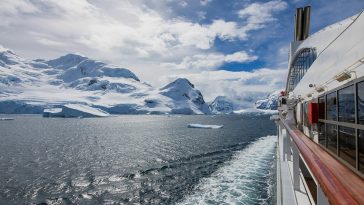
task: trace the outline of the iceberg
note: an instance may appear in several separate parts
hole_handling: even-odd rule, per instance
[[[194,128],[209,129],[219,129],[223,127],[225,125],[211,125],[195,124],[188,124],[188,126],[186,127],[190,128]]]
[[[57,108],[44,109],[43,113],[43,117],[54,117],[73,118],[79,118],[100,117],[105,117],[110,116],[110,114],[100,109],[80,104],[66,104],[61,106],[63,107]]]
[[[0,118],[0,121],[7,121],[14,120],[14,118]]]

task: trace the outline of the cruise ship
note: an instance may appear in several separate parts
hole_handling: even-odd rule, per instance
[[[311,7],[307,6],[303,8],[297,8],[295,16],[294,37],[290,44],[288,66],[288,73],[285,91],[282,91],[279,100],[279,113],[275,118],[277,126],[278,137],[277,154],[277,205],[288,205],[315,204],[319,205],[336,204],[364,204],[364,16],[363,12],[324,28],[309,36]]]

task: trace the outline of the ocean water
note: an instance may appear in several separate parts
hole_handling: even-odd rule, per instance
[[[274,153],[276,138],[276,129],[274,123],[269,120],[269,116],[239,115],[229,116],[150,116],[146,115],[124,116],[95,119],[50,119],[35,115],[13,115],[14,121],[0,121],[0,204],[275,204],[274,193],[275,184]],[[210,124],[224,124],[223,129],[206,129],[186,128],[189,123]]]

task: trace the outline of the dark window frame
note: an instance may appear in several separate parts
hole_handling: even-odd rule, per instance
[[[325,92],[319,95],[317,99],[322,98],[325,100],[325,119],[321,119],[317,120],[321,123],[324,123],[325,131],[326,147],[319,143],[318,144],[323,147],[331,153],[332,153],[328,148],[328,132],[327,128],[329,124],[336,126],[337,130],[337,152],[332,156],[334,156],[356,172],[363,176],[364,176],[364,171],[359,169],[359,141],[359,130],[364,130],[364,124],[359,124],[358,101],[358,83],[364,83],[364,77],[360,77],[342,85],[336,88]],[[350,164],[343,159],[339,155],[339,148],[340,144],[339,137],[339,129],[340,125],[342,127],[346,127],[355,129],[355,148],[356,158],[355,167]],[[338,94],[339,90],[344,89],[352,85],[354,90],[355,116],[355,122],[347,122],[339,121],[339,103]],[[327,95],[332,93],[336,91],[336,98],[337,102],[336,105],[336,109],[337,113],[336,120],[327,120]]]

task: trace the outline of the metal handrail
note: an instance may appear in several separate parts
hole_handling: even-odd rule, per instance
[[[330,204],[336,205],[348,204],[346,205],[364,204],[364,179],[359,176],[342,163],[329,154],[328,152],[310,139],[297,128],[295,126],[293,122],[290,122],[280,118],[280,123],[284,126],[292,140],[299,150],[300,154],[317,181],[318,185],[320,186],[327,198]]]

